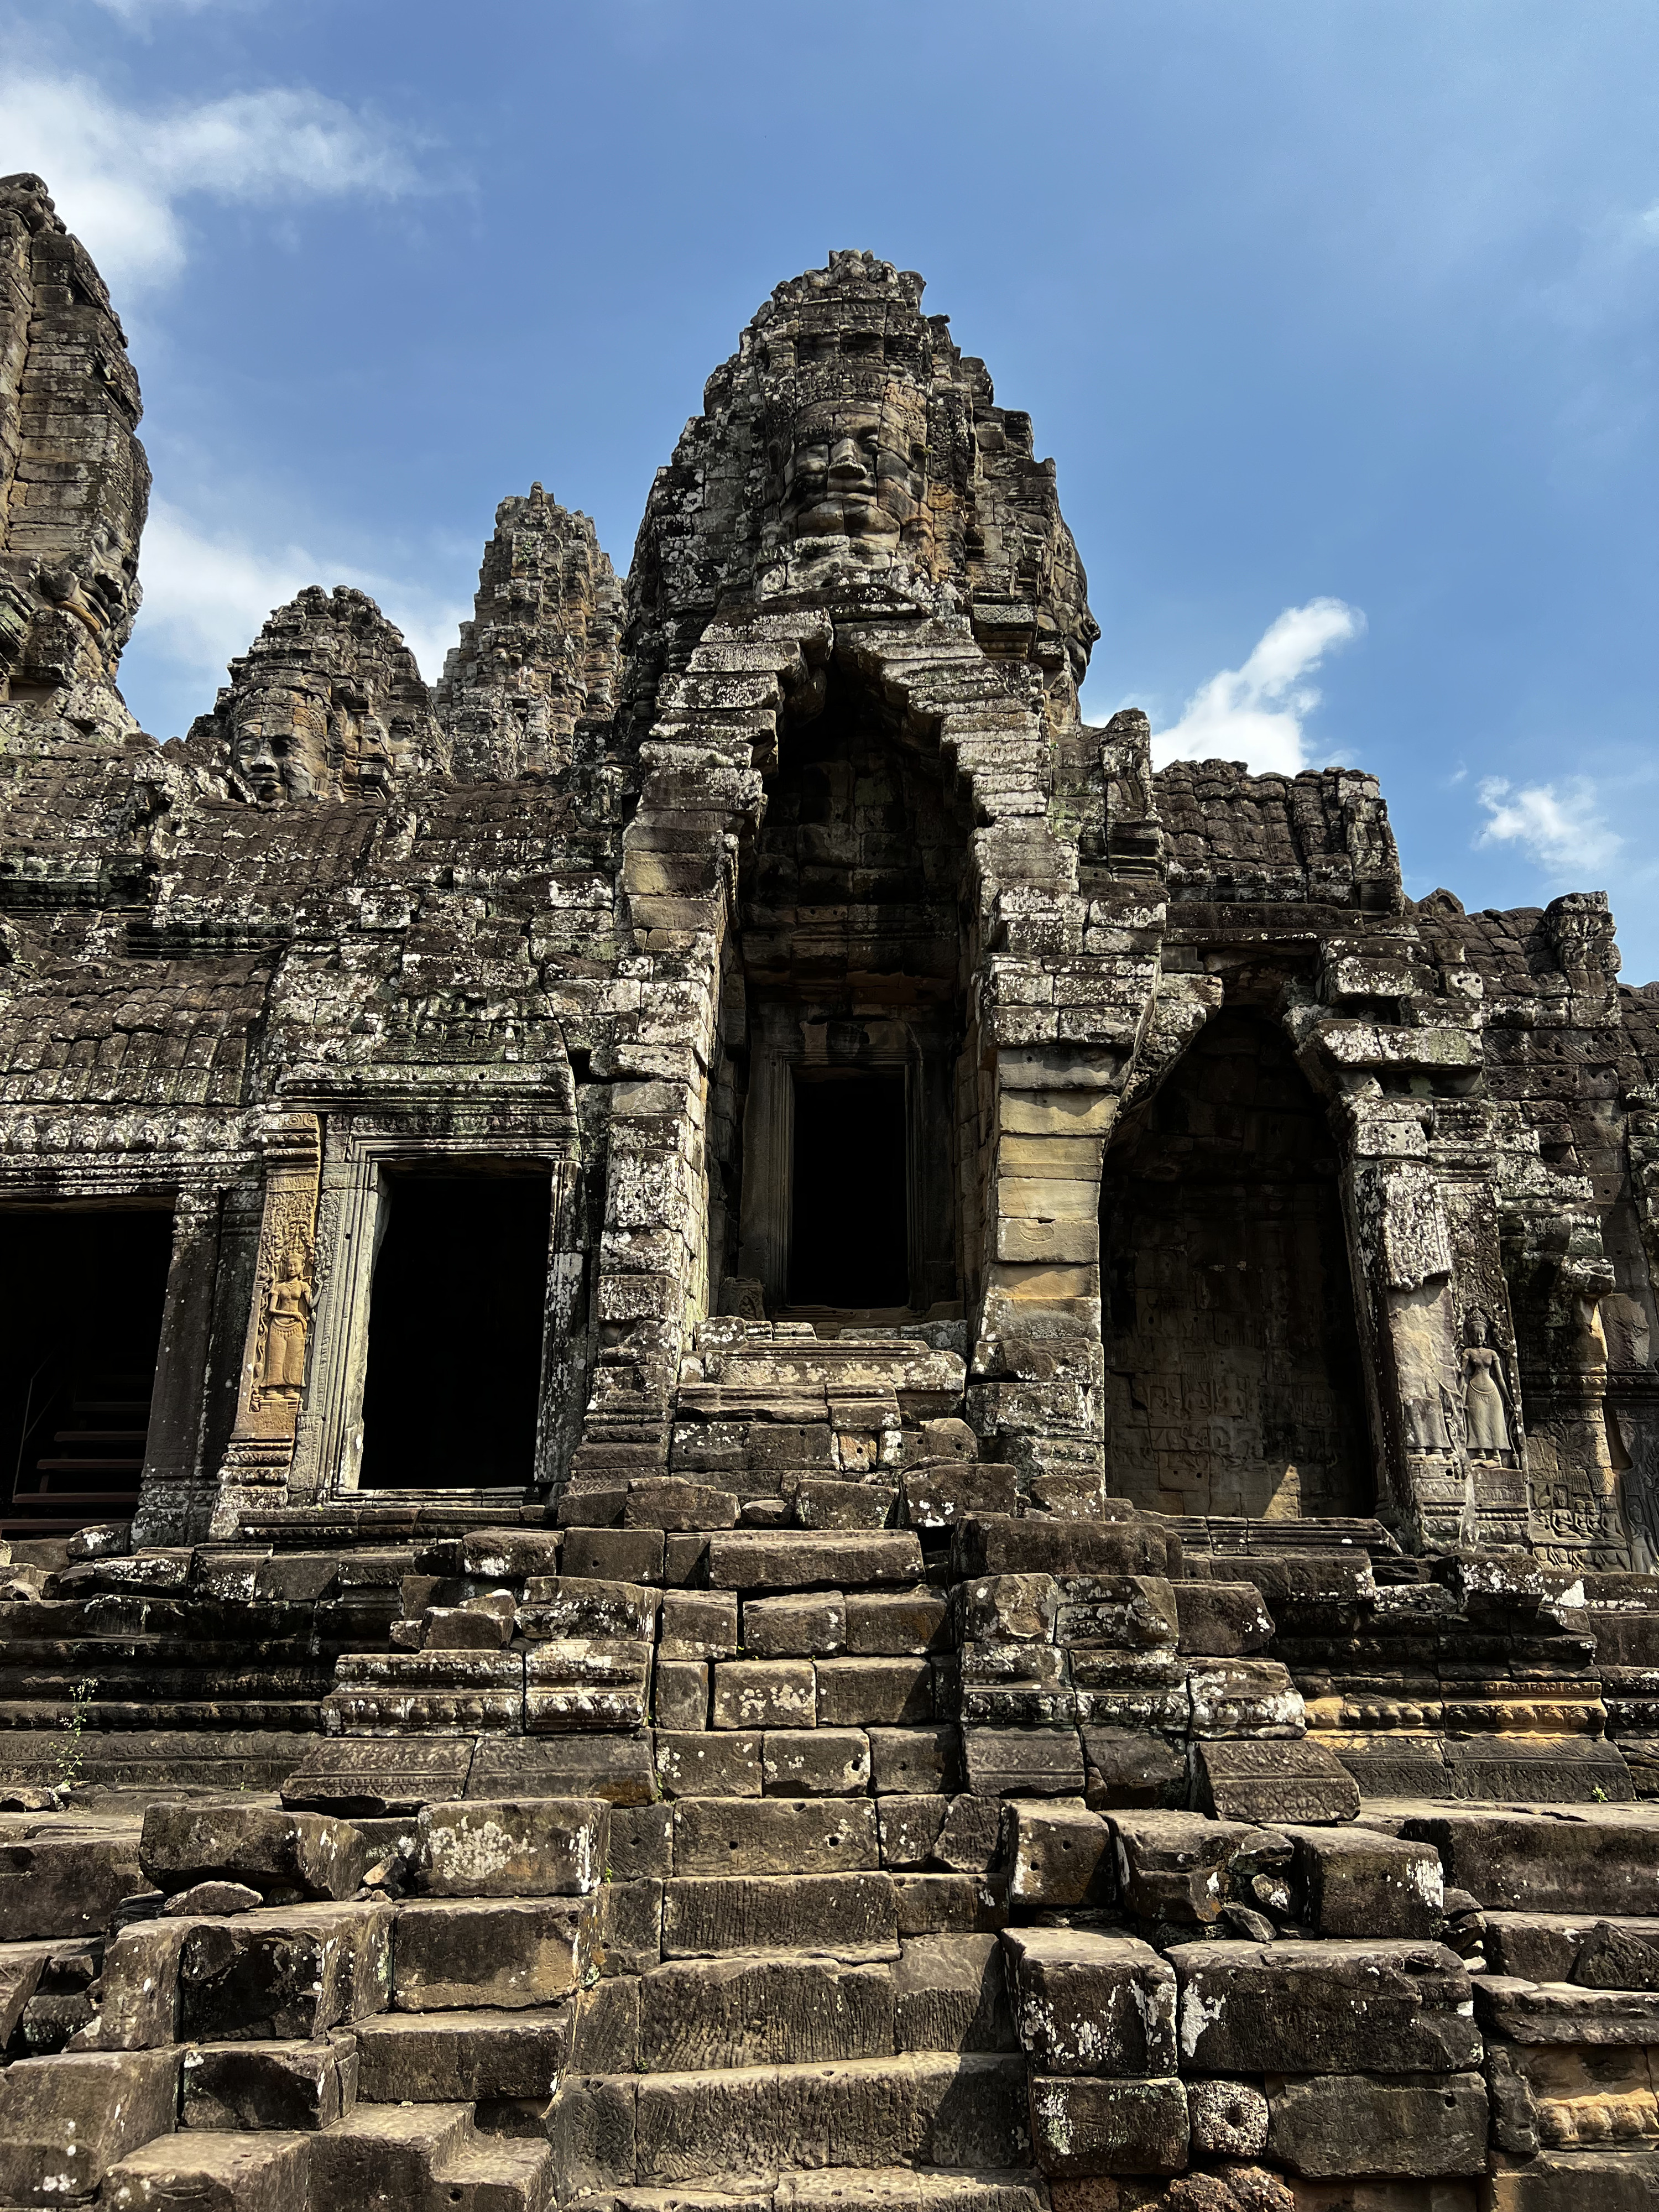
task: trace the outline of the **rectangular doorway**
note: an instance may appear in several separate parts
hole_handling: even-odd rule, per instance
[[[857,1310],[907,1309],[909,1304],[908,1179],[907,1167],[905,1077],[902,1071],[820,1071],[794,1070],[788,1304]]]
[[[392,1170],[384,1177],[380,1196],[363,1401],[363,1450],[359,1480],[362,1488],[527,1488],[533,1482],[548,1279],[551,1179],[547,1173],[433,1175]]]
[[[78,1209],[0,1210],[0,1536],[69,1534],[90,1522],[129,1517],[137,1504],[173,1238],[171,1208]]]

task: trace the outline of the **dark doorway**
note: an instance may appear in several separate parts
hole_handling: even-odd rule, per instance
[[[173,1213],[163,1209],[82,1210],[0,1211],[0,1534],[46,1535],[131,1514],[140,1486],[172,1244]]]
[[[905,1080],[902,1072],[817,1074],[798,1070],[795,1077],[789,1304],[856,1310],[906,1308],[909,1296],[905,1122]]]
[[[360,1484],[371,1487],[515,1487],[532,1482],[547,1284],[550,1182],[545,1175],[388,1176],[381,1197],[381,1226],[371,1296]]]
[[[1103,1179],[1102,1234],[1108,1389],[1109,1463],[1114,1488],[1142,1506],[1170,1514],[1293,1518],[1370,1513],[1374,1504],[1354,1306],[1338,1183],[1336,1149],[1324,1111],[1276,1025],[1242,1011],[1218,1014],[1108,1151]]]

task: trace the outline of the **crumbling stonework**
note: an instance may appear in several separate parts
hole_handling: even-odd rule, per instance
[[[1550,2212],[1659,2203],[1659,1000],[1622,986],[1605,899],[1470,916],[1449,891],[1409,901],[1375,780],[1182,762],[1155,775],[1144,716],[1085,726],[1077,696],[1097,630],[1049,465],[906,273],[855,252],[777,288],[654,483],[625,587],[582,518],[533,489],[498,508],[472,619],[430,692],[398,632],[360,592],[313,588],[275,613],[183,740],[138,732],[114,684],[133,611],[145,482],[134,380],[100,280],[34,178],[0,180],[0,2202],[264,2210],[274,2205],[810,2212]]]

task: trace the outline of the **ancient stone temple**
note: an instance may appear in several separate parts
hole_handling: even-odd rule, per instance
[[[1379,787],[1360,768],[1259,777],[1221,761],[1153,769],[1144,717],[1085,724],[1078,693],[1097,631],[1049,463],[910,275],[857,252],[780,285],[742,335],[651,490],[628,578],[539,483],[499,507],[475,609],[434,686],[372,599],[319,585],[274,612],[182,739],[139,731],[116,685],[138,602],[146,483],[137,384],[105,286],[35,177],[0,188],[0,2205],[246,2212],[1620,2212],[1659,2203],[1659,995],[1626,987],[1600,893],[1504,914],[1407,897]]]

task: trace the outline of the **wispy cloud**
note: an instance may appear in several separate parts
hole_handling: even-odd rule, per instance
[[[165,283],[180,273],[189,245],[179,205],[193,196],[253,205],[289,205],[306,200],[356,195],[392,198],[416,190],[420,181],[410,141],[387,125],[307,88],[270,88],[152,112],[121,105],[88,77],[42,72],[9,74],[0,94],[0,171],[33,170],[45,178],[61,215],[88,247],[106,279],[128,288]]]
[[[1483,847],[1504,842],[1516,845],[1554,881],[1581,880],[1609,866],[1625,841],[1603,819],[1596,789],[1587,779],[1515,787],[1504,778],[1488,778],[1480,785],[1478,798],[1488,817],[1474,842]]]
[[[129,23],[144,24],[153,16],[167,13],[191,14],[202,12],[210,7],[246,8],[251,0],[96,0],[96,3],[111,14]]]
[[[144,593],[137,635],[146,648],[203,679],[204,708],[232,657],[246,650],[270,612],[308,584],[349,584],[370,593],[403,633],[428,681],[435,679],[471,605],[449,600],[428,586],[315,555],[295,544],[258,552],[237,539],[210,536],[185,512],[161,500],[153,503],[143,544],[140,574]]]
[[[1328,653],[1364,633],[1364,613],[1338,599],[1324,597],[1285,611],[1268,628],[1241,668],[1220,671],[1188,699],[1179,723],[1152,737],[1153,763],[1159,768],[1173,760],[1217,758],[1244,761],[1254,772],[1294,774],[1310,764],[1303,730],[1305,719],[1319,703],[1320,692],[1304,680]]]

